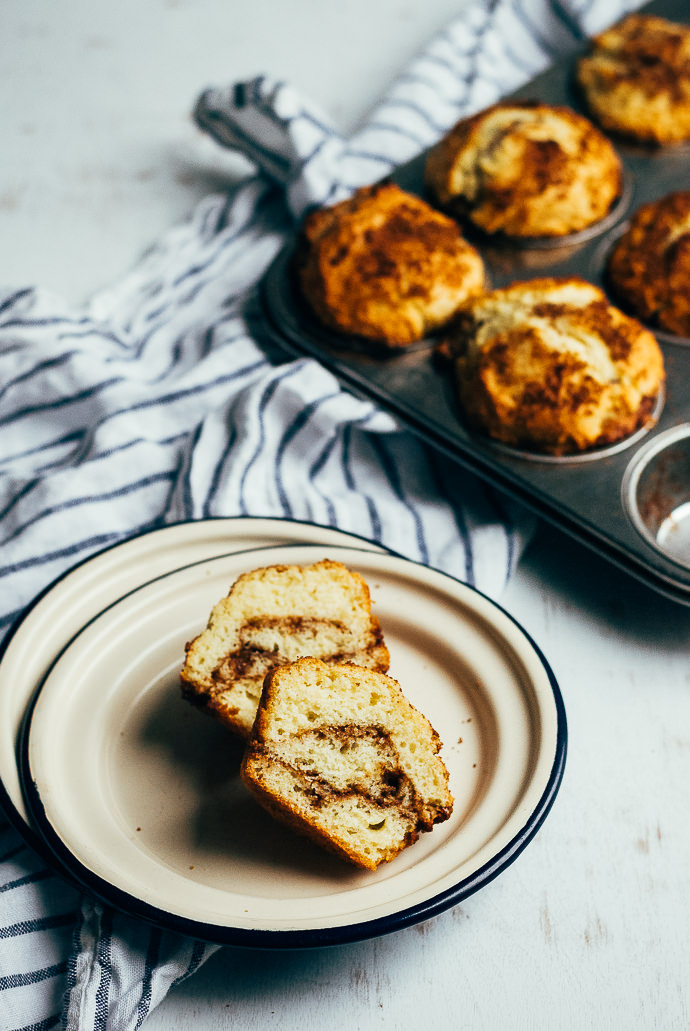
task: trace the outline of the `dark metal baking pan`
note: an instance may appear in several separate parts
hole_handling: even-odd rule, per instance
[[[422,438],[532,508],[536,512],[667,597],[690,606],[690,486],[686,448],[690,448],[690,340],[656,333],[664,354],[667,375],[666,396],[655,426],[612,448],[578,457],[558,460],[512,451],[467,430],[462,424],[450,376],[434,358],[432,341],[401,354],[378,356],[367,354],[357,341],[331,334],[319,326],[301,302],[290,275],[294,242],[286,246],[267,271],[262,284],[262,302],[277,343],[290,353],[313,357],[335,374],[350,391],[376,401]],[[471,238],[483,255],[492,286],[547,275],[579,275],[605,289],[604,265],[607,252],[630,214],[641,204],[690,185],[690,145],[656,149],[640,147],[612,138],[623,163],[626,186],[624,201],[597,232],[554,247],[523,246]],[[586,114],[573,82],[575,53],[522,87],[513,96],[567,105]],[[424,154],[398,169],[391,178],[408,191],[423,195]],[[690,21],[687,0],[655,0],[640,10],[686,23]],[[669,478],[664,469],[670,464],[677,471]]]

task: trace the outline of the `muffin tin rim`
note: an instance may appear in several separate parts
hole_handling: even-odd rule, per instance
[[[638,499],[641,477],[655,459],[659,459],[675,443],[682,440],[690,439],[690,421],[675,425],[661,432],[641,446],[627,465],[621,481],[621,498],[623,507],[631,523],[645,543],[651,548],[664,555],[668,560],[677,563],[682,569],[690,569],[690,557],[684,561],[674,557],[670,551],[659,544],[650,532],[639,509]],[[674,513],[670,512],[665,516],[668,518]]]

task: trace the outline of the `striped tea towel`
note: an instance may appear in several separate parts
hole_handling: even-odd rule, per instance
[[[588,33],[598,30],[632,6],[618,0],[491,0],[473,3],[418,56],[351,140],[342,139],[323,114],[288,87],[264,77],[226,89],[209,89],[194,110],[198,124],[224,146],[237,148],[253,159],[257,171],[226,194],[206,197],[189,222],[172,230],[123,281],[76,312],[37,288],[0,292],[0,635],[6,635],[32,597],[69,567],[112,542],[168,523],[217,515],[277,516],[309,521],[360,534],[497,595],[508,578],[529,532],[530,520],[491,490],[409,436],[390,416],[342,391],[334,377],[312,360],[272,361],[254,287],[307,206],[334,201],[418,153],[458,119],[516,88]],[[134,1031],[174,984],[189,976],[215,949],[98,906],[46,867],[10,823],[0,816],[0,1028]]]

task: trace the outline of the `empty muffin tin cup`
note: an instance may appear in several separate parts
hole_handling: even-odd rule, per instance
[[[629,517],[638,531],[649,544],[672,561],[686,568],[690,568],[690,423],[685,423],[665,431],[643,446],[628,467],[622,483],[623,503]]]

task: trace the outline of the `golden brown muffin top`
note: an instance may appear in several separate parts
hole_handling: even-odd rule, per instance
[[[651,15],[631,14],[593,39],[590,52],[579,60],[577,75],[592,112],[604,127],[643,141],[651,141],[660,144],[677,142],[690,138],[690,27]]]
[[[635,213],[628,227],[617,243],[609,259],[607,270],[611,284],[618,297],[642,320],[679,335],[690,336],[690,190],[675,192],[641,206]]]
[[[503,443],[557,455],[573,454],[622,439],[647,422],[664,380],[663,359],[655,338],[642,325],[610,304],[602,290],[578,277],[536,279],[489,292],[466,305],[456,322],[448,350],[454,362],[461,403],[470,424]]]
[[[617,24],[594,37],[593,44],[593,55],[600,63],[601,69],[610,82],[629,82],[651,96],[663,89],[677,96],[681,95],[681,80],[690,73],[690,27],[675,23],[663,18],[649,15],[631,14]]]
[[[330,329],[379,341],[392,347],[410,344],[449,320],[459,305],[484,287],[484,265],[477,251],[463,237],[459,225],[418,197],[404,191],[390,181],[359,189],[352,197],[329,208],[313,211],[304,221],[295,258],[295,266],[302,295],[321,322]]]
[[[462,215],[488,233],[500,232],[514,237],[563,236],[581,230],[605,217],[622,191],[622,164],[610,142],[590,121],[568,107],[529,101],[503,101],[459,122],[429,154],[425,174],[427,187],[442,207]]]

